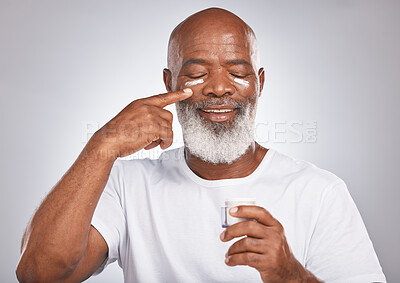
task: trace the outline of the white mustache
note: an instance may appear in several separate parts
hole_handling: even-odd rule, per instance
[[[192,105],[190,106],[193,107],[195,109],[200,109],[210,105],[227,105],[240,109],[246,107],[246,104],[241,102],[236,102],[231,99],[232,98],[225,97],[223,98],[212,98],[208,100],[200,102],[195,103]]]

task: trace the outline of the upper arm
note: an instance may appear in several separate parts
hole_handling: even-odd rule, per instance
[[[385,281],[383,273],[371,241],[361,217],[355,204],[344,182],[342,181],[331,186],[327,191],[320,205],[321,209],[309,244],[306,264],[306,268],[318,277],[327,282],[364,282]]]
[[[108,254],[108,247],[106,242],[99,232],[91,225],[89,230],[87,247],[84,254],[82,258],[79,262],[74,272],[62,280],[64,282],[81,282],[85,280],[91,276],[101,265],[106,259]]]

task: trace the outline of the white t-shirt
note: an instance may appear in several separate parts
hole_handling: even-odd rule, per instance
[[[304,161],[295,160],[270,148],[259,166],[251,175],[243,178],[216,180],[212,181],[203,179],[194,174],[185,162],[183,148],[164,152],[158,160],[119,160],[115,162],[107,184],[98,204],[91,224],[101,233],[107,243],[109,250],[108,258],[96,273],[100,272],[107,265],[116,260],[123,269],[125,282],[262,282],[258,270],[247,266],[228,267],[224,261],[227,250],[235,241],[221,242],[219,236],[223,230],[221,223],[221,208],[227,198],[255,198],[258,206],[264,207],[283,225],[288,243],[298,261],[322,281],[329,282],[386,282],[385,278],[361,217],[343,181],[333,174]]]

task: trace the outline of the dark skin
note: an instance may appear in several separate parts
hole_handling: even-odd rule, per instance
[[[178,101],[186,99],[192,95],[192,91],[188,88],[187,92],[180,90],[175,92],[162,94],[134,101],[127,106],[116,116],[95,133],[71,167],[46,197],[33,216],[25,231],[21,246],[21,255],[16,272],[18,280],[22,282],[80,282],[90,277],[107,257],[108,251],[107,244],[99,232],[90,224],[96,206],[107,182],[112,166],[117,157],[127,156],[147,147],[151,147],[153,142],[157,142],[161,148],[168,148],[173,142],[172,123],[172,114],[163,108]]]
[[[256,206],[239,206],[234,208],[230,209],[230,214],[235,217],[254,219],[249,221],[239,222],[229,227],[222,233],[220,237],[223,242],[229,241],[237,237],[246,236],[246,237],[235,242],[229,249],[225,256],[225,261],[228,266],[247,265],[258,270],[263,282],[321,282],[310,272],[303,267],[295,258],[290,249],[285,236],[283,226],[266,209]]]
[[[192,104],[198,102],[204,101],[210,98],[220,98],[226,96],[237,102],[255,104],[261,94],[264,83],[264,68],[257,69],[256,63],[257,57],[251,52],[255,47],[255,39],[251,30],[247,25],[229,14],[221,13],[217,16],[218,10],[210,13],[197,14],[188,19],[178,29],[179,34],[172,36],[169,48],[169,69],[164,69],[164,80],[166,87],[169,92],[183,88],[187,82],[203,78],[205,82],[192,87],[193,95],[187,102]],[[191,154],[186,150],[186,162],[193,172],[205,179],[212,180],[244,177],[250,175],[257,167],[263,158],[267,150],[254,141],[248,150],[242,157],[230,164],[211,164]],[[240,78],[250,83],[247,87],[235,82],[235,78]],[[198,110],[204,119],[209,119],[202,111]],[[234,122],[235,115],[228,120]],[[223,28],[229,25],[229,29]],[[202,25],[207,27],[202,29]]]
[[[176,42],[172,41],[169,51],[169,69],[164,70],[164,79],[168,92],[132,102],[110,121],[95,133],[74,163],[46,197],[33,216],[25,231],[21,246],[21,255],[16,271],[18,279],[23,282],[80,282],[91,276],[106,258],[108,253],[108,246],[98,231],[90,224],[96,206],[107,182],[112,166],[117,158],[129,155],[143,149],[149,149],[159,145],[163,149],[168,148],[173,142],[172,121],[172,113],[163,108],[168,105],[185,100],[189,103],[206,100],[210,97],[221,97],[229,95],[235,101],[255,104],[261,93],[264,82],[264,73],[262,68],[257,70],[252,31],[240,20],[228,12],[218,9],[209,9],[193,15],[175,32]],[[281,225],[265,209],[258,207],[240,208],[236,216],[252,218],[258,220],[236,224],[226,229],[222,240],[227,241],[243,235],[260,240],[243,244],[239,241],[230,248],[227,254],[229,258],[228,265],[250,265],[258,270],[264,282],[302,282],[311,278],[317,280],[299,264],[289,250]],[[212,165],[186,153],[186,160],[190,168],[197,174],[206,179],[218,179],[244,177],[252,173],[261,161],[267,150],[254,142],[246,154],[229,166],[225,164]],[[234,120],[235,110],[230,114],[200,114],[209,119]],[[205,82],[187,89],[185,83],[195,79],[195,76],[201,76]],[[201,28],[201,22],[212,22],[215,27]],[[201,58],[203,62],[198,61],[185,64],[189,58]],[[236,79],[247,80],[248,86],[238,83]],[[256,253],[257,257],[249,253]]]
[[[183,23],[177,30],[178,34],[172,37],[169,48],[169,69],[164,69],[164,81],[168,91],[175,91],[182,88],[185,83],[202,78],[204,82],[192,87],[193,93],[187,102],[191,104],[213,98],[221,98],[228,95],[232,100],[238,102],[255,104],[261,94],[264,83],[264,68],[257,69],[255,38],[250,28],[241,20],[232,14],[216,9],[212,9],[201,14],[194,15]],[[221,235],[221,241],[226,242],[242,236],[247,236],[236,242],[231,246],[226,254],[226,264],[230,266],[247,265],[258,270],[263,282],[320,282],[317,278],[303,267],[296,259],[290,249],[285,236],[283,227],[266,209],[256,206],[239,206],[230,210],[230,215],[241,218],[249,218],[254,220],[237,223],[227,228]],[[251,174],[257,167],[265,155],[267,150],[254,141],[249,150],[241,157],[230,164],[211,164],[193,155],[186,149],[186,162],[193,172],[204,179],[213,180],[245,177]],[[217,121],[221,119],[225,121],[234,121],[235,115],[224,117],[204,115],[201,110],[197,110],[202,117],[211,121]],[[248,85],[239,84],[235,77],[247,81]]]

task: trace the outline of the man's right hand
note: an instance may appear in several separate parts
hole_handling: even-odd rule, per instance
[[[173,116],[170,111],[163,109],[166,106],[189,98],[193,93],[191,89],[187,88],[186,89],[168,93],[165,93],[133,101],[127,106],[116,116],[95,133],[94,138],[107,151],[100,153],[114,159],[132,154],[139,151],[144,148],[150,149],[160,145],[161,149],[165,149],[172,145],[173,139],[172,122]]]
[[[192,90],[188,89],[158,95],[133,101],[109,122],[96,132],[72,166],[46,197],[35,213],[27,227],[21,244],[21,257],[16,270],[18,279],[22,282],[80,282],[90,277],[107,257],[108,249],[107,243],[98,231],[90,225],[95,208],[106,184],[115,159],[134,153],[144,148],[148,149],[159,145],[164,149],[170,146],[173,140],[172,127],[172,114],[163,108],[168,105],[189,98],[192,94]],[[107,154],[107,162],[98,162],[98,154]]]

